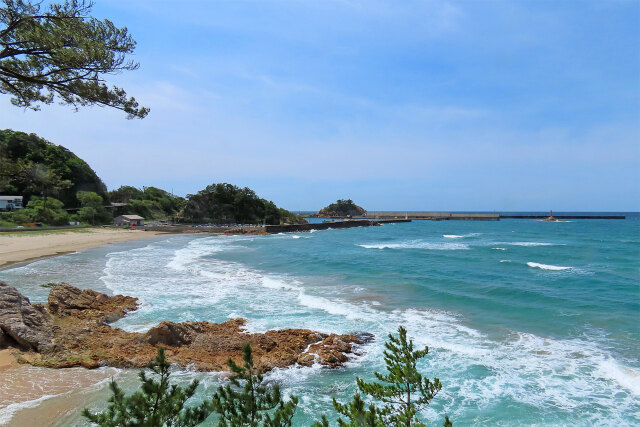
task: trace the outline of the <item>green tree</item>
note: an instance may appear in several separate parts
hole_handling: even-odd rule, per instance
[[[46,206],[48,197],[51,193],[58,195],[60,191],[68,188],[72,186],[71,181],[63,179],[54,171],[51,170],[42,164],[36,163],[30,163],[26,169],[26,173],[24,177],[26,185],[26,190],[34,194],[38,194],[42,196],[45,208]]]
[[[69,104],[76,108],[89,105],[107,106],[124,111],[128,118],[144,118],[150,110],[140,106],[133,97],[128,97],[124,90],[116,86],[110,87],[105,84],[104,76],[138,68],[139,64],[126,58],[135,50],[136,43],[125,28],[119,28],[107,19],[100,20],[90,16],[93,3],[82,0],[67,0],[61,3],[50,3],[45,10],[40,3],[27,0],[3,0],[0,4],[0,93],[9,94],[14,105],[37,110],[40,104],[50,104],[57,98],[64,104]]]
[[[258,197],[254,191],[248,188],[240,188],[234,185],[226,183],[211,184],[194,195],[188,195],[188,201],[184,207],[184,220],[195,222],[242,223],[250,223],[255,224],[265,222],[269,224],[279,224],[284,221],[295,223],[306,223],[304,219],[290,212],[278,207],[272,202]]]
[[[64,203],[66,207],[75,207],[80,206],[75,194],[79,191],[93,191],[104,197],[106,188],[104,184],[87,163],[62,146],[56,145],[35,135],[6,129],[0,131],[0,193],[22,195],[26,205],[32,195],[41,196],[43,191],[47,191],[47,195],[52,195]],[[60,181],[63,185],[51,185],[51,177]]]
[[[251,347],[248,343],[243,346],[243,366],[239,366],[229,357],[228,364],[231,370],[235,375],[231,380],[231,384],[224,387],[219,387],[212,400],[212,405],[216,413],[220,415],[219,427],[261,426],[274,427],[289,427],[298,403],[298,398],[292,395],[286,403],[283,399],[278,384],[274,385],[270,392],[263,384],[263,376],[257,373],[254,365]]]
[[[382,403],[381,409],[372,404],[368,410],[364,410],[364,403],[359,394],[355,395],[353,401],[347,405],[340,404],[334,398],[334,407],[338,413],[347,416],[349,422],[338,419],[338,426],[368,426],[391,425],[398,427],[421,427],[425,425],[415,415],[430,402],[442,388],[440,381],[435,377],[433,381],[423,377],[417,368],[417,361],[428,354],[428,346],[420,350],[414,350],[413,340],[407,340],[407,330],[400,325],[397,337],[391,334],[385,345],[384,359],[388,373],[384,374],[373,372],[379,382],[368,383],[357,377],[357,385],[360,392]],[[328,427],[328,420],[324,416],[321,422],[316,423],[317,427]],[[452,427],[452,423],[447,416],[443,425],[447,427]]]
[[[147,367],[158,380],[148,376],[143,369],[140,373],[141,390],[129,396],[125,395],[114,380],[110,383],[112,394],[109,400],[110,404],[104,412],[94,414],[85,407],[82,415],[101,427],[130,427],[134,426],[147,427],[173,426],[180,427],[194,426],[203,422],[211,412],[210,404],[206,402],[196,407],[184,408],[185,404],[194,394],[199,382],[195,380],[185,388],[170,384],[170,365],[166,360],[164,348],[159,346],[157,355]]]
[[[13,212],[13,218],[16,223],[38,222],[50,225],[65,225],[68,221],[68,213],[63,208],[63,203],[57,199],[49,198],[45,201],[45,199],[41,197],[32,197],[26,208]]]
[[[76,196],[80,202],[82,207],[78,212],[78,217],[81,221],[90,223],[93,225],[108,222],[111,218],[111,214],[104,208],[104,201],[102,197],[96,193],[85,191],[79,191]]]
[[[360,394],[356,393],[352,401],[347,404],[340,404],[334,397],[333,402],[334,409],[340,414],[347,418],[347,422],[341,418],[336,419],[339,427],[384,427],[385,425],[381,411],[373,405],[370,405],[368,409],[365,409],[365,403],[362,399]],[[312,427],[329,427],[329,420],[323,415],[321,421],[314,423]]]

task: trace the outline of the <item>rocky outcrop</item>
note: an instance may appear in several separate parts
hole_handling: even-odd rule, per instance
[[[160,344],[165,347],[168,360],[181,366],[190,366],[202,371],[219,371],[228,369],[227,362],[230,358],[241,364],[242,348],[247,343],[252,345],[255,367],[262,372],[278,367],[286,367],[298,364],[308,366],[317,363],[329,367],[338,367],[345,363],[351,354],[356,354],[356,345],[363,341],[355,335],[324,334],[305,329],[276,330],[253,334],[244,331],[245,319],[233,319],[222,323],[200,322],[187,322],[179,323],[164,321],[144,333],[132,333],[108,326],[109,322],[137,308],[138,303],[136,298],[119,295],[111,297],[92,290],[81,290],[67,284],[60,284],[51,289],[47,306],[31,305],[14,287],[11,295],[20,296],[22,305],[28,307],[29,317],[39,316],[40,322],[50,333],[56,346],[35,345],[22,348],[34,351],[22,354],[22,361],[36,365],[57,368],[79,366],[90,368],[102,366],[131,367],[144,367],[155,355]]]
[[[123,317],[129,311],[136,310],[138,305],[137,298],[126,296],[118,295],[110,297],[105,294],[89,289],[82,290],[65,283],[61,283],[51,289],[48,299],[48,309],[51,314],[61,317],[71,316],[85,320],[92,320],[98,323],[111,323],[116,321]]]
[[[54,336],[49,317],[35,305],[31,305],[29,300],[25,297],[15,288],[5,283],[0,280],[0,346],[7,346],[13,344],[24,350],[43,351],[50,351],[53,347]]]
[[[341,218],[361,216],[366,215],[367,211],[363,208],[355,204],[351,199],[345,200],[340,199],[336,202],[329,205],[312,215],[312,217],[333,218]]]

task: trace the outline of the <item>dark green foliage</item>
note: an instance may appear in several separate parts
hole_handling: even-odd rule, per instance
[[[193,396],[199,383],[196,379],[185,389],[169,383],[170,374],[169,370],[170,364],[166,361],[164,348],[159,346],[157,356],[148,366],[154,376],[159,377],[157,381],[146,374],[144,370],[140,372],[141,390],[129,396],[125,396],[124,392],[120,389],[115,381],[111,382],[110,387],[112,394],[109,407],[104,412],[93,414],[87,409],[83,409],[83,416],[101,427],[132,426],[150,427],[171,426],[178,426],[183,427],[199,425],[211,414],[211,407],[206,402],[199,406],[190,408],[184,408],[186,401]]]
[[[184,210],[184,222],[202,222],[256,224],[264,222],[268,224],[279,224],[287,222],[297,223],[304,222],[302,218],[276,206],[273,202],[259,198],[254,191],[248,188],[242,188],[226,183],[208,185],[195,195],[188,195],[188,201]]]
[[[384,404],[383,410],[387,420],[396,425],[421,425],[415,416],[420,409],[428,404],[441,389],[441,382],[435,377],[433,381],[423,377],[417,369],[416,362],[428,354],[428,348],[414,350],[413,340],[407,341],[407,330],[402,326],[398,328],[399,337],[389,335],[389,340],[385,344],[384,358],[388,373],[384,375],[378,372],[373,373],[380,382],[367,383],[358,377],[357,382],[359,390]]]
[[[80,202],[82,207],[78,212],[77,216],[80,221],[94,225],[97,224],[103,224],[112,221],[112,214],[104,207],[105,203],[102,197],[97,194],[98,193],[83,191],[77,192],[77,197]]]
[[[66,225],[69,219],[68,213],[63,209],[63,205],[61,201],[50,197],[46,199],[39,197],[32,197],[27,206],[27,207],[13,212],[13,221],[19,224],[29,223],[33,222],[42,223],[50,225]]]
[[[277,384],[269,391],[263,384],[263,376],[256,373],[253,361],[251,346],[247,343],[243,348],[243,366],[238,366],[230,357],[228,364],[231,370],[235,375],[231,380],[231,384],[224,387],[220,386],[213,398],[212,403],[215,413],[220,415],[218,426],[223,427],[257,426],[278,427],[286,427],[291,426],[291,420],[295,412],[299,399],[293,395],[288,402],[283,401],[280,390]]]
[[[115,86],[110,88],[104,82],[104,76],[138,68],[138,64],[126,58],[134,51],[136,43],[125,28],[118,28],[109,20],[100,20],[90,16],[92,3],[81,0],[67,0],[61,3],[49,3],[47,8],[41,7],[43,2],[24,0],[3,0],[0,4],[0,93],[12,96],[11,102],[17,106],[38,110],[40,104],[51,104],[56,99],[77,108],[81,106],[94,105],[107,106],[124,111],[128,118],[143,118],[149,113],[149,108],[140,107],[134,98],[128,98],[124,90]]]
[[[339,427],[385,427],[384,419],[382,417],[382,412],[377,409],[374,404],[365,409],[365,403],[361,398],[360,394],[356,393],[352,401],[347,404],[340,404],[334,397],[333,402],[334,409],[340,414],[346,416],[346,421],[341,418],[336,419]],[[323,415],[322,420],[318,422],[314,423],[312,427],[329,427],[329,420]]]
[[[402,325],[398,329],[398,336],[389,335],[389,339],[385,344],[384,358],[388,374],[373,373],[380,382],[368,383],[357,377],[357,384],[360,392],[381,403],[382,407],[371,405],[368,410],[364,409],[364,403],[359,394],[355,395],[353,401],[346,405],[341,404],[334,400],[334,407],[338,413],[346,416],[349,422],[338,419],[338,426],[380,426],[385,425],[415,427],[425,426],[416,416],[417,412],[428,404],[442,388],[440,381],[436,378],[432,381],[422,376],[416,366],[417,361],[428,354],[428,348],[414,350],[413,340],[407,341],[407,331]],[[316,427],[328,427],[328,420],[324,416],[321,422],[316,423]],[[452,427],[452,423],[447,416],[443,425],[447,427]]]
[[[65,207],[78,207],[79,203],[76,197],[77,191],[93,191],[104,198],[107,189],[104,184],[87,163],[62,146],[58,146],[33,134],[8,130],[0,130],[0,194],[23,195],[25,205],[32,195],[43,196],[53,196],[63,202]]]
[[[115,208],[114,216],[125,214],[136,214],[148,219],[162,219],[175,217],[184,206],[186,202],[184,198],[176,196],[164,190],[154,187],[145,187],[143,191],[131,186],[121,186],[121,187],[108,193],[109,198],[112,203],[125,203],[126,206]]]
[[[350,199],[344,200],[340,199],[335,202],[320,210],[317,214],[321,216],[339,217],[356,216],[362,215],[367,212],[361,207],[357,205]]]

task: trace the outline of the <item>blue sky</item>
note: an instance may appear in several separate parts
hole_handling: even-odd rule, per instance
[[[352,198],[368,210],[640,210],[640,2],[623,0],[595,1],[380,1],[338,0],[316,1],[146,1],[96,0],[94,14],[128,27],[138,43],[135,58],[141,65],[139,70],[109,78],[153,110],[145,120],[126,120],[121,112],[100,108],[84,109],[77,113],[65,106],[46,106],[39,113],[11,107],[8,97],[0,94],[0,127],[36,133],[70,149],[88,161],[111,189],[123,184],[157,186],[185,195],[216,181],[254,188],[261,195],[291,210],[315,210],[339,198]]]

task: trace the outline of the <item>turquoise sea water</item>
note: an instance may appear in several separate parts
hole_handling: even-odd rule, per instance
[[[430,353],[419,366],[428,377],[439,376],[444,389],[421,415],[431,425],[440,425],[446,412],[457,425],[631,425],[640,423],[640,217],[631,215],[627,220],[574,220],[563,223],[548,223],[529,220],[504,220],[497,222],[418,221],[365,228],[260,236],[170,236],[144,241],[121,243],[37,262],[0,273],[0,279],[14,285],[34,301],[44,301],[48,291],[36,285],[51,281],[66,281],[77,286],[140,297],[143,307],[115,324],[129,331],[143,331],[162,320],[204,320],[218,322],[235,317],[247,317],[249,331],[296,327],[342,333],[364,331],[374,333],[377,340],[361,348],[364,354],[341,369],[295,368],[273,371],[267,378],[280,382],[285,391],[301,397],[295,425],[305,426],[329,410],[332,396],[345,401],[353,394],[356,375],[371,380],[373,371],[383,369],[381,353],[385,336],[404,324],[417,344],[430,346]],[[218,375],[180,371],[178,378],[202,378],[201,399],[220,383]],[[132,375],[122,372],[124,384],[136,384]],[[69,423],[77,422],[77,415],[70,414]]]

